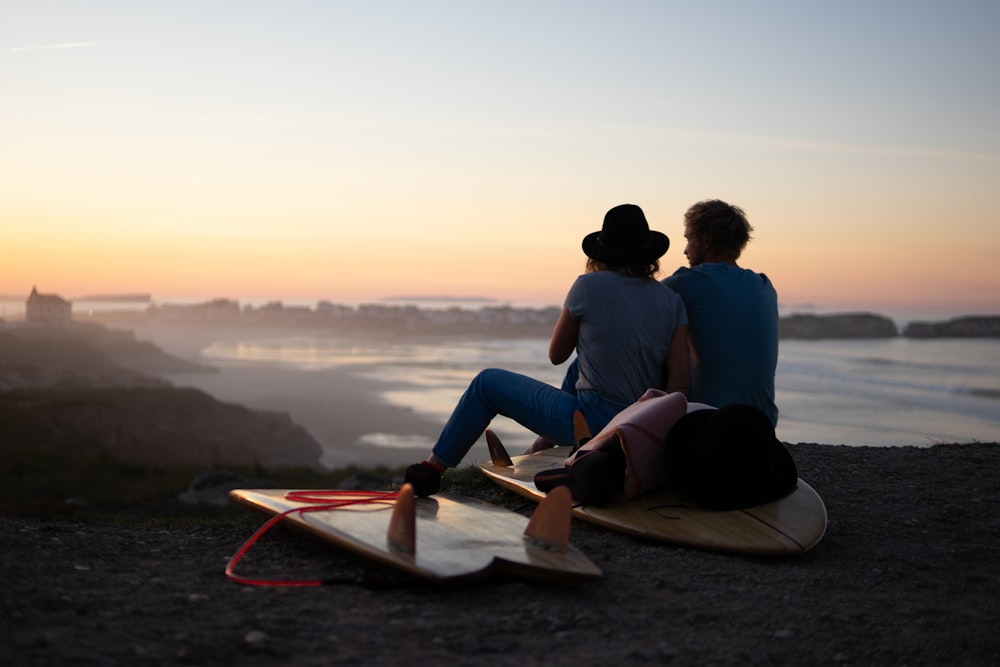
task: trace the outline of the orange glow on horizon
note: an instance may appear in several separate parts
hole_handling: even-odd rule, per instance
[[[866,12],[863,19],[806,4],[772,15],[734,4],[723,20],[698,4],[640,3],[628,12],[612,4],[592,3],[568,13],[554,5],[533,5],[530,22],[506,6],[469,2],[460,9],[395,3],[391,12],[367,3],[307,3],[290,22],[284,8],[220,3],[210,11],[176,3],[151,3],[144,12],[121,12],[106,3],[66,3],[57,15],[23,3],[3,16],[8,39],[28,41],[0,45],[0,68],[4,73],[4,122],[0,124],[0,294],[26,294],[32,287],[71,298],[80,294],[142,292],[159,297],[353,301],[402,294],[480,295],[504,301],[559,303],[585,264],[579,239],[600,227],[605,210],[626,201],[642,206],[652,227],[672,238],[661,276],[684,264],[683,213],[695,201],[718,197],[744,208],[757,231],[740,264],[771,276],[783,304],[812,304],[820,308],[945,307],[1000,313],[1000,142],[996,131],[1000,94],[990,87],[1000,48],[990,29],[1000,16],[990,2],[955,10],[929,2],[907,13],[908,30],[900,30],[893,12]],[[805,30],[813,39],[791,62],[779,45]],[[691,58],[705,49],[702,25],[714,25],[713,58]]]

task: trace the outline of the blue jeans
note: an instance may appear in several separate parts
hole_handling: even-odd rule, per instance
[[[583,414],[592,433],[596,434],[619,412],[628,406],[611,400],[593,391],[582,391],[576,396],[528,376],[501,369],[486,369],[478,374],[469,385],[447,422],[432,451],[441,462],[450,467],[456,467],[497,414],[511,418],[529,430],[560,445],[574,445],[573,413],[578,410]]]
[[[576,395],[576,383],[579,377],[579,361],[578,357],[574,357],[572,361],[568,367],[561,386],[562,391]]]

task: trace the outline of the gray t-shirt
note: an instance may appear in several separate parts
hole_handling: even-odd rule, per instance
[[[579,360],[579,378],[576,384],[576,390],[593,390],[619,403],[631,404],[650,388],[665,388],[664,371],[670,342],[676,327],[688,324],[684,303],[674,291],[656,280],[628,277],[611,269],[580,275],[570,289],[564,304],[579,325],[576,349]]]

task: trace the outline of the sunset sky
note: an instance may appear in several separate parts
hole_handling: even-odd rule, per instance
[[[557,1],[454,2],[180,1],[175,2],[2,0],[0,9],[0,294],[26,294],[33,287],[69,298],[92,293],[149,292],[155,296],[355,300],[402,294],[479,295],[520,302],[559,303],[585,261],[579,241],[600,226],[605,210],[624,201],[642,205],[652,226],[671,236],[664,273],[684,264],[682,214],[696,200],[718,197],[744,207],[757,231],[741,263],[770,275],[784,305],[811,304],[828,308],[939,308],[960,312],[1000,312],[1000,3],[990,0],[800,2]]]

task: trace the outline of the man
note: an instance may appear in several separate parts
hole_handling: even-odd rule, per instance
[[[775,399],[774,381],[778,355],[778,317],[776,292],[766,275],[739,266],[737,262],[753,231],[743,210],[719,200],[708,200],[695,203],[685,214],[685,250],[691,268],[682,267],[662,282],[679,293],[688,311],[691,371],[689,400],[719,407],[734,404],[749,404],[761,410],[776,424],[778,415]]]

